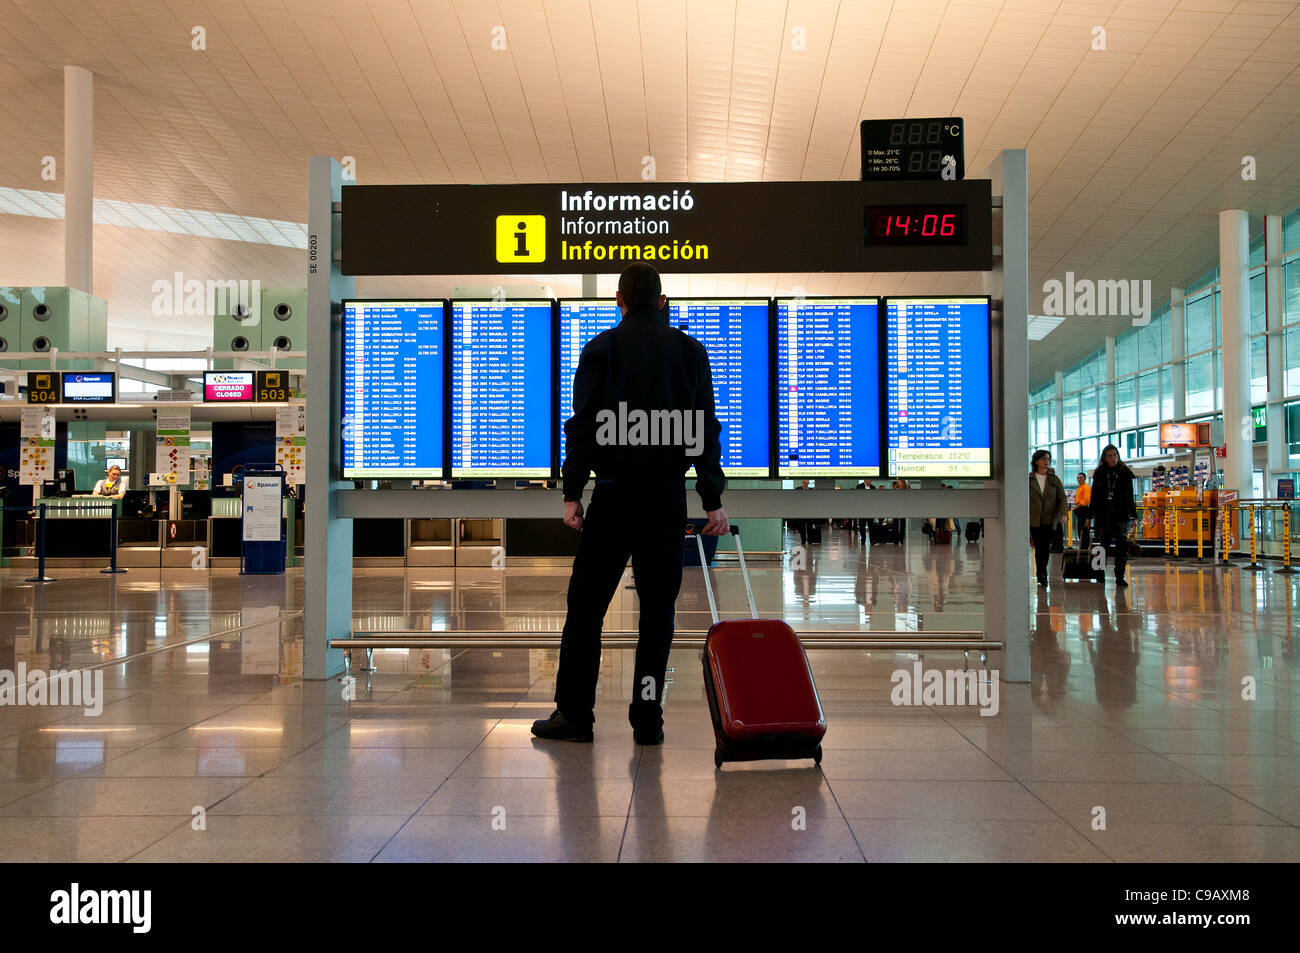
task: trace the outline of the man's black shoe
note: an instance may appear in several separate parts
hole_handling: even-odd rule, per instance
[[[591,743],[594,737],[591,725],[580,726],[570,723],[557,708],[549,719],[534,721],[531,731],[534,736],[551,740],[560,740],[584,743]]]
[[[634,739],[638,745],[653,746],[662,744],[665,736],[663,730],[658,730],[654,732],[634,730]]]

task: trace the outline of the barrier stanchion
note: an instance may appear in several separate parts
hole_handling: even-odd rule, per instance
[[[1066,532],[1067,547],[1074,547],[1074,512],[1071,508],[1067,513],[1067,534]]]
[[[1178,558],[1180,553],[1180,538],[1178,520],[1177,506],[1175,504],[1171,509],[1172,541],[1171,539],[1172,552],[1173,558]]]
[[[1204,535],[1204,530],[1203,509],[1198,505],[1196,512],[1196,532],[1197,558],[1198,562],[1203,561]]]
[[[1170,550],[1170,529],[1172,516],[1170,510],[1167,506],[1162,514],[1161,522],[1163,529],[1163,547],[1164,555],[1168,557]]]
[[[1223,548],[1222,549],[1222,562],[1226,565],[1230,565],[1231,547],[1232,540],[1231,535],[1231,523],[1230,510],[1228,505],[1220,505],[1221,521],[1220,519]]]
[[[114,574],[125,573],[126,569],[118,568],[117,563],[118,536],[117,519],[118,507],[114,504],[110,504],[110,567],[100,570],[101,574]]]
[[[1256,525],[1256,517],[1254,503],[1248,506],[1250,523],[1249,532],[1250,563],[1243,568],[1250,571],[1259,571],[1265,568],[1258,563],[1257,554]]]
[[[36,576],[28,578],[24,581],[35,583],[43,583],[57,581],[45,575],[45,525],[47,504],[41,503],[37,505],[38,515],[38,539],[37,556],[38,564]]]
[[[1275,572],[1290,574],[1297,572],[1291,565],[1291,543],[1290,520],[1290,503],[1284,503],[1282,507],[1283,540],[1282,553],[1283,566]]]

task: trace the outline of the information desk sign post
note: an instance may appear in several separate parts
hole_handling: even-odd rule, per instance
[[[286,473],[279,464],[246,465],[242,468],[241,495],[241,574],[283,574],[285,567],[286,541],[282,516]]]

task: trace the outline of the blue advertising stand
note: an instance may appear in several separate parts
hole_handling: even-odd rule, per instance
[[[236,476],[241,485],[241,574],[282,574],[285,568],[286,541],[282,514],[286,475],[283,467],[277,464],[245,464]]]

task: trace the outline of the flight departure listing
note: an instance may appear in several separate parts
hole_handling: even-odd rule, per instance
[[[343,478],[348,479],[387,478],[443,478],[444,368],[444,306],[442,301],[346,301],[343,314]]]
[[[703,343],[709,358],[715,397],[715,411],[721,425],[722,468],[729,477],[766,477],[770,475],[770,365],[769,304],[767,299],[669,299],[669,322]]]
[[[522,301],[453,301],[451,359],[451,476],[455,478],[476,477],[547,477],[551,475],[552,377],[552,312],[550,299]]]
[[[573,381],[582,351],[588,342],[598,334],[617,325],[621,319],[619,308],[614,301],[606,299],[562,299],[559,303],[559,374],[560,396],[558,412],[559,438],[559,459],[561,466],[565,458],[566,446],[564,424],[572,415]]]
[[[778,477],[879,477],[881,467],[879,332],[879,311],[877,298],[777,298]]]
[[[947,298],[885,298],[887,385],[887,433],[889,474],[904,477],[991,477],[990,306],[987,297]]]

